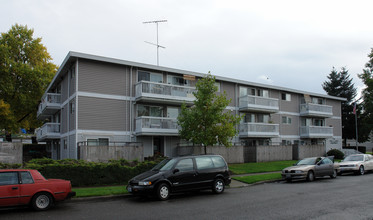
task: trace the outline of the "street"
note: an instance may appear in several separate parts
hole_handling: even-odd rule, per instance
[[[163,202],[151,199],[131,197],[120,197],[62,202],[46,212],[35,212],[26,208],[0,210],[0,219],[130,219],[368,219],[373,220],[373,174],[369,173],[363,176],[347,175],[339,176],[335,179],[324,178],[311,182],[302,181],[290,183],[280,182],[262,184],[239,188],[227,188],[222,195],[215,195],[208,191],[177,195],[172,196],[168,201]]]

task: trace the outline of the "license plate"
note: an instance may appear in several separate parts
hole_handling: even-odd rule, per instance
[[[130,186],[128,186],[127,189],[128,192],[132,192],[132,187]]]

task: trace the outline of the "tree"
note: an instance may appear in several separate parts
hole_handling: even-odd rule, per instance
[[[36,116],[39,102],[46,88],[51,81],[58,67],[51,62],[52,58],[47,51],[46,47],[41,43],[41,38],[33,38],[34,29],[29,29],[25,26],[16,24],[6,33],[1,33],[0,40],[0,129],[3,129],[14,132],[21,128],[32,129],[38,126],[40,122],[37,121]]]
[[[372,47],[371,52],[368,56],[370,60],[365,64],[366,69],[363,69],[363,73],[358,75],[361,80],[362,80],[366,87],[364,88],[362,92],[362,96],[363,102],[361,103],[363,107],[363,113],[362,111],[363,119],[363,127],[369,135],[372,132],[373,128],[373,49]]]
[[[343,67],[341,69],[339,72],[333,67],[332,71],[328,76],[328,81],[325,81],[322,85],[323,89],[327,92],[328,95],[345,98],[348,100],[341,103],[341,107],[342,115],[342,137],[344,141],[344,145],[346,146],[347,139],[355,139],[355,116],[353,113],[353,102],[357,94],[357,91],[353,84],[347,69]]]
[[[199,80],[196,85],[196,92],[193,93],[195,97],[194,105],[189,108],[184,104],[182,105],[181,112],[178,118],[178,123],[181,128],[179,131],[180,137],[194,144],[199,144],[204,146],[206,155],[206,147],[216,144],[220,144],[229,147],[232,145],[231,140],[237,133],[235,127],[240,121],[240,117],[232,114],[230,111],[226,111],[226,108],[231,101],[226,98],[226,93],[224,90],[223,94],[217,95],[218,88],[215,84],[215,78],[209,74],[207,76]]]

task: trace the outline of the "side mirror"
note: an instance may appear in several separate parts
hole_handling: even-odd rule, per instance
[[[180,171],[179,169],[174,169],[173,171],[173,175],[174,174]]]

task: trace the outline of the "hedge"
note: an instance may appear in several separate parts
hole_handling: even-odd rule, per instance
[[[81,160],[68,159],[60,160],[56,160],[45,158],[40,159],[34,159],[25,164],[23,168],[28,169],[37,169],[46,179],[63,179],[70,180],[73,187],[86,186],[111,185],[118,184],[127,184],[128,180],[135,176],[152,168],[161,160],[159,159],[152,161],[139,162],[135,161],[130,162],[123,160],[112,160],[107,163],[89,162]]]

